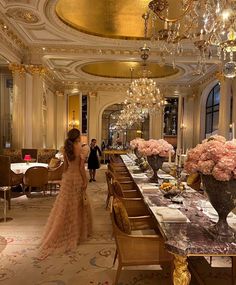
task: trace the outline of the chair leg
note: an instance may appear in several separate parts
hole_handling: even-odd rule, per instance
[[[28,194],[30,198],[31,194],[31,191],[32,187],[30,185],[29,188],[29,194]]]
[[[7,208],[7,203],[6,205],[7,201],[6,198],[7,200],[6,195],[6,191],[4,191],[4,222],[6,222]]]
[[[118,267],[116,273],[115,281],[114,285],[117,285],[119,280],[120,275],[122,268],[122,266],[119,262]]]
[[[9,189],[8,194],[8,210],[11,210],[11,189]]]
[[[116,248],[115,257],[114,255],[113,265],[111,266],[114,266],[117,258],[118,252]]]
[[[109,192],[108,191],[106,202],[106,211],[107,209],[109,204],[110,196]]]

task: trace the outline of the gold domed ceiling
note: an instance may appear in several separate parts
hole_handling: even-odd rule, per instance
[[[151,0],[96,0],[58,0],[56,6],[56,12],[60,19],[69,25],[83,32],[94,35],[105,37],[127,39],[140,39],[144,37],[144,23],[142,16],[148,9],[148,5]],[[170,18],[175,18],[179,16],[178,13],[181,13],[181,0],[168,0],[169,7],[168,14]],[[163,21],[159,21],[157,25],[157,29],[163,29],[164,25]]]
[[[140,62],[120,61],[108,61],[104,62],[96,62],[83,65],[81,68],[82,71],[91,75],[103,77],[116,78],[120,78],[127,79],[131,77],[130,67],[134,69],[133,74],[133,78],[140,78],[141,74],[142,67]],[[159,78],[171,76],[177,74],[179,70],[177,68],[173,70],[172,66],[161,66],[153,62],[149,62],[147,65],[150,72],[150,78]]]

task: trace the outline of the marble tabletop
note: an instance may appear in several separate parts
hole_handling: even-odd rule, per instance
[[[175,254],[187,256],[212,255],[219,255],[236,256],[236,242],[225,242],[217,241],[214,237],[208,230],[210,226],[216,224],[202,210],[201,205],[202,201],[207,201],[208,198],[190,188],[190,191],[185,191],[181,194],[186,202],[185,205],[180,204],[179,210],[188,218],[190,222],[178,223],[159,222],[157,221],[159,229],[166,241],[165,243],[167,250]],[[142,185],[147,185],[149,178],[139,178],[133,177],[134,180],[143,196],[144,200],[149,207],[158,206],[168,206],[174,203],[169,199],[165,198],[163,192],[159,189],[158,185],[151,188],[151,191],[142,191]],[[132,175],[132,168],[136,168],[126,156],[122,156],[123,160]],[[233,226],[236,228],[236,224],[229,224]]]

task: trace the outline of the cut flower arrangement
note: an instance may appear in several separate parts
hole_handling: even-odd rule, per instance
[[[138,145],[138,151],[143,155],[147,156],[158,155],[161,157],[168,157],[170,152],[172,156],[174,154],[174,150],[173,146],[166,141],[162,139],[157,140],[151,139],[147,141],[144,141]]]
[[[223,136],[215,135],[207,139],[202,142],[188,152],[187,159],[185,165],[185,170],[190,174],[194,173],[199,172],[205,175],[212,175],[216,180],[223,181],[228,181],[232,179],[236,179],[236,143],[233,141],[227,141]]]
[[[131,149],[138,149],[140,143],[141,145],[144,141],[144,139],[140,138],[136,138],[130,141],[130,145]]]

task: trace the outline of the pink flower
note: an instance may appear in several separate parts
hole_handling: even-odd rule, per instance
[[[202,160],[204,161],[199,161],[198,164],[198,171],[199,171],[204,174],[206,175],[210,175],[213,169],[213,168],[215,165],[214,161],[210,160]]]
[[[198,165],[196,161],[189,161],[185,163],[184,167],[187,173],[196,173],[198,170]]]
[[[198,144],[196,147],[189,151],[185,166],[186,171],[191,174],[198,171],[206,175],[213,175],[216,180],[223,181],[228,181],[233,178],[236,179],[236,144],[232,141],[226,141],[224,137],[216,135],[211,137],[208,139],[203,141],[202,144]]]
[[[174,152],[173,146],[166,141],[162,139],[158,140],[150,139],[149,141],[145,141],[138,145],[138,151],[144,155],[149,156],[154,155],[158,155],[164,157],[168,157],[170,151],[173,156]]]
[[[139,148],[137,147],[142,144],[144,141],[145,140],[140,138],[136,138],[130,141],[130,145],[131,149]]]
[[[230,180],[232,176],[230,171],[227,171],[220,168],[216,166],[213,169],[212,174],[216,180],[223,181],[228,181]]]

